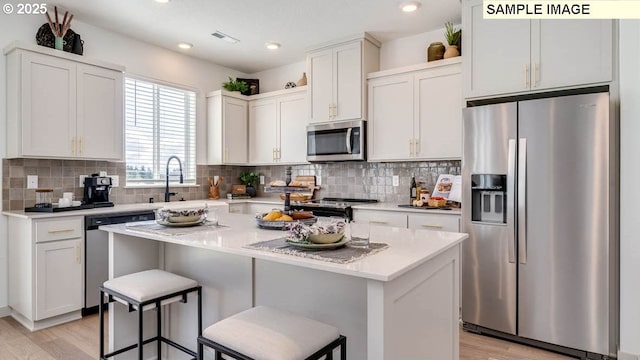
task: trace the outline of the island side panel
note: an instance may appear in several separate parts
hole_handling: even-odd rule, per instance
[[[320,321],[337,327],[341,333],[347,337],[347,359],[352,360],[367,360],[367,318],[366,279],[266,261],[255,259],[255,305],[264,305],[288,311]],[[339,351],[334,351],[334,359],[340,359]]]
[[[109,279],[141,271],[163,267],[161,256],[162,252],[162,244],[157,241],[110,232],[109,237]],[[129,313],[125,305],[118,303],[111,303],[109,307],[108,325],[109,329],[109,346],[107,351],[111,351],[136,343],[138,327],[137,322],[138,311]],[[155,311],[145,311],[144,316],[144,339],[155,335],[156,324],[155,317]],[[156,353],[156,343],[150,343],[144,346],[145,358],[153,358]],[[115,357],[116,360],[131,359],[137,359],[137,351],[133,350]]]
[[[398,359],[446,359],[457,360],[459,356],[459,244],[407,273],[389,282],[369,280],[368,285],[369,347],[368,345],[369,360]]]
[[[252,259],[248,257],[228,254],[181,245],[166,243],[164,247],[164,270],[196,280],[203,288],[202,316],[203,330],[207,327],[220,320],[252,307],[252,293],[253,289],[252,274]],[[197,340],[197,301],[196,297],[190,297],[187,304],[172,304],[169,310],[165,312],[165,320],[163,324],[164,334],[168,332],[169,338],[191,349],[196,349]],[[165,354],[169,359],[184,359],[184,354],[170,347]]]

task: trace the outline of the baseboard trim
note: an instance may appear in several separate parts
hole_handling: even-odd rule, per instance
[[[0,307],[0,318],[8,316],[11,314],[10,308],[7,306],[3,307]]]
[[[618,360],[640,360],[640,354],[631,354],[620,351],[618,351]]]

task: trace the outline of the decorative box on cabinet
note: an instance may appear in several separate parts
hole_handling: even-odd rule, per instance
[[[208,163],[212,165],[221,164],[231,164],[246,165],[248,162],[248,123],[247,102],[246,97],[238,93],[221,90],[210,92],[207,96],[207,104],[208,134],[207,138],[208,146]]]
[[[366,33],[364,35],[334,43],[322,45],[310,51],[307,56],[307,72],[309,76],[309,122],[314,123],[334,121],[366,119],[366,99],[366,74],[379,70],[379,50],[381,43]]]
[[[368,161],[394,161],[460,159],[462,154],[462,113],[463,101],[462,96],[461,57],[368,74],[369,111],[368,130]]]
[[[307,87],[303,86],[292,89],[277,91],[250,97],[249,106],[249,164],[255,165],[279,163],[280,164],[295,164],[306,163],[306,129],[308,112],[307,111]]]
[[[464,53],[464,98],[473,98],[578,86],[612,81],[613,57],[613,20],[583,20],[577,21],[555,20],[496,20],[483,19],[482,0],[464,0],[463,5],[462,18]]]
[[[9,306],[13,317],[30,330],[37,330],[80,318],[83,301],[83,265],[84,261],[83,250],[84,236],[83,217],[79,216],[33,220],[26,218],[8,217],[8,238]]]
[[[124,67],[103,62],[91,60],[84,57],[43,47],[15,43],[4,49],[7,61],[7,157],[24,157],[123,160],[123,75]]]

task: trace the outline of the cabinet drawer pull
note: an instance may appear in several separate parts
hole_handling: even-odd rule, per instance
[[[79,142],[79,154],[82,155],[83,155],[84,148],[83,137],[80,137]]]
[[[410,151],[409,152],[409,156],[412,157],[413,155],[413,143],[412,139],[409,139],[409,147]]]
[[[48,233],[52,234],[66,232],[71,232],[75,230],[73,229],[59,229],[55,230],[48,230]]]
[[[369,221],[370,224],[388,224],[388,222],[384,221]]]
[[[419,152],[419,148],[418,143],[419,145],[419,139],[414,139],[414,148],[413,153],[414,151],[414,156],[418,156]]]
[[[428,228],[436,228],[440,229],[444,227],[441,225],[422,224],[421,227]]]
[[[538,68],[539,64],[537,63],[536,62],[533,66],[533,74],[532,78],[533,78],[532,84],[533,82],[533,87],[537,87],[538,80],[538,76],[537,74],[538,72]]]
[[[75,155],[76,153],[76,138],[74,135],[72,138],[72,155]]]
[[[528,64],[524,64],[524,87],[527,88],[529,87],[529,68]]]
[[[81,243],[79,240],[76,247],[76,260],[78,264],[81,264]]]

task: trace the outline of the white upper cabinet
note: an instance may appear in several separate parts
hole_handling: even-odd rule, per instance
[[[277,106],[276,99],[267,99],[257,100],[249,102],[249,164],[270,164],[276,162],[277,158],[276,150],[277,148]]]
[[[7,56],[7,157],[27,157],[118,160],[123,160],[123,67],[84,59],[83,57],[46,48],[23,45],[12,45],[4,51]]]
[[[306,163],[306,129],[308,112],[307,105],[306,87],[297,87],[293,89],[258,95],[261,99],[249,101],[249,163],[253,165],[270,164],[276,163],[281,164],[295,164]]]
[[[380,43],[365,33],[365,36],[344,41],[340,43],[324,46],[310,52],[307,57],[307,62],[309,77],[309,123],[316,123],[345,120],[355,120],[366,119],[366,74],[379,70],[379,51]]]
[[[459,57],[435,62],[369,74],[368,88],[369,94],[369,118],[367,122],[368,138],[368,160],[373,161],[440,160],[461,158],[461,151],[462,136],[461,132],[463,103],[462,96],[461,61]]]
[[[248,162],[248,119],[247,102],[242,95],[224,91],[218,90],[207,95],[207,106],[208,134],[207,138],[208,144],[208,163],[212,165],[231,164],[246,165]]]
[[[115,159],[122,158],[123,140],[123,122],[122,118],[123,100],[123,73],[115,71],[79,64],[77,74],[77,133],[79,138],[78,151],[81,156],[87,158],[111,158]]]
[[[464,0],[462,12],[464,73],[464,98],[472,98],[521,93],[558,88],[565,88],[612,81],[613,20],[583,20],[577,21],[555,20],[483,20],[482,0]]]
[[[306,163],[307,146],[306,125],[307,127],[308,105],[307,92],[303,91],[298,93],[286,96],[279,99],[277,105],[279,123],[278,124],[279,132],[278,145],[278,162],[284,164],[295,164]]]

